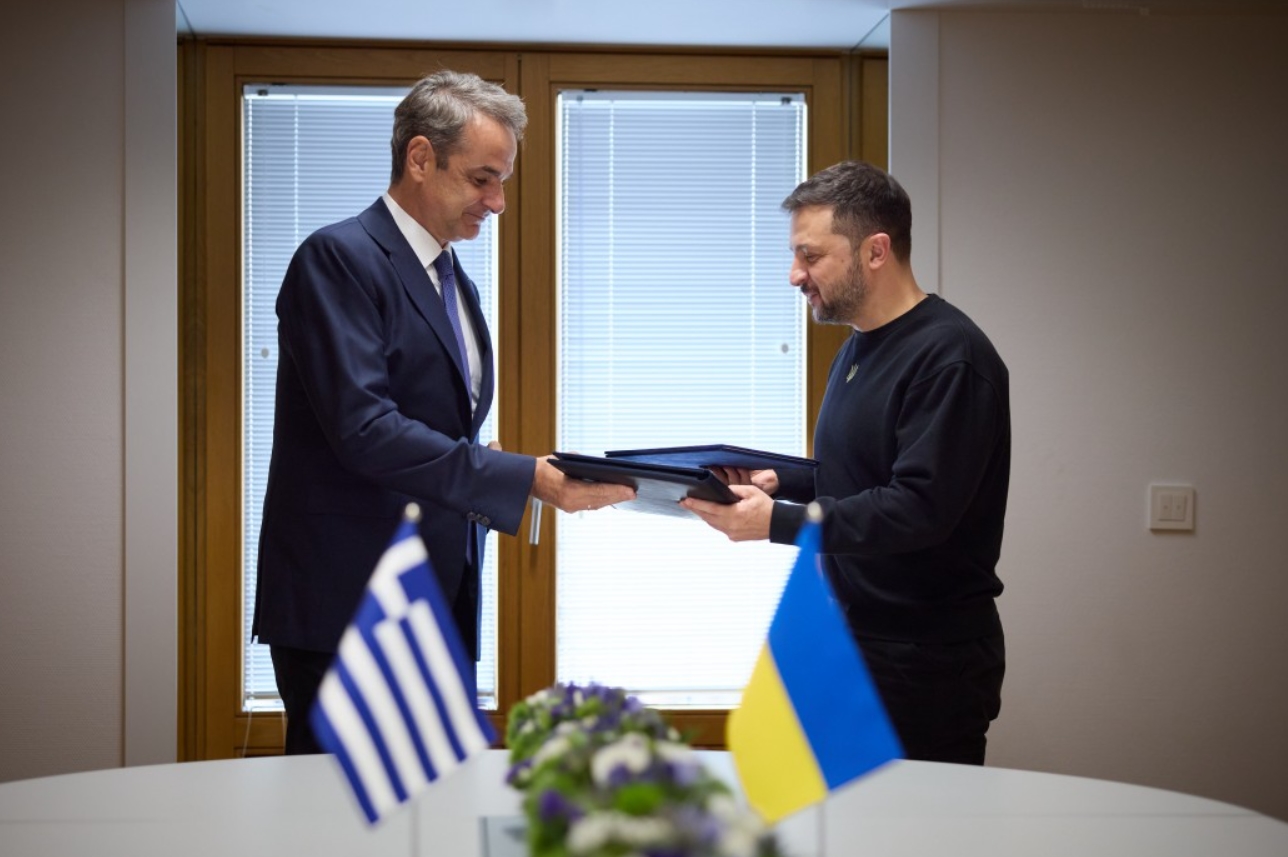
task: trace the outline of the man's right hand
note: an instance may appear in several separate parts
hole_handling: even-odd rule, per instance
[[[779,488],[779,481],[775,470],[769,469],[751,472],[750,484],[751,484],[772,497],[776,494]]]
[[[628,486],[610,483],[590,482],[569,477],[549,463],[549,455],[536,458],[536,469],[532,490],[533,497],[566,512],[588,511],[635,499],[635,490]]]

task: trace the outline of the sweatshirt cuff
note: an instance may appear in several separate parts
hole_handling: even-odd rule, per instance
[[[774,496],[779,499],[797,502],[807,502],[815,497],[815,475],[813,471],[805,468],[782,468],[776,472],[778,479],[778,489]]]
[[[794,503],[779,501],[775,501],[771,514],[770,530],[769,539],[771,543],[780,544],[794,544],[799,531],[806,518],[806,506]]]

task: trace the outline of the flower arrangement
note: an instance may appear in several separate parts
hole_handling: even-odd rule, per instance
[[[510,755],[509,784],[522,792],[531,857],[781,857],[775,840],[755,815],[739,805],[726,785],[703,768],[696,753],[663,718],[621,689],[594,685],[558,684],[531,696],[511,709],[506,734]]]

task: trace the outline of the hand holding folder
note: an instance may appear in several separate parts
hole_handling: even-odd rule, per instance
[[[781,467],[817,467],[813,460],[722,445],[610,451],[601,457],[556,452],[550,460],[551,464],[570,476],[591,481],[616,483],[633,487],[638,492],[635,500],[617,504],[617,508],[671,516],[686,517],[694,514],[679,505],[679,500],[689,497],[725,504],[736,503],[739,498],[709,467],[767,469]]]

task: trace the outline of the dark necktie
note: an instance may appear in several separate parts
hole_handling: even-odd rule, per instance
[[[450,323],[455,336],[465,373],[468,379],[470,372],[468,352],[461,324],[458,306],[458,294],[451,252],[445,249],[433,260],[433,265],[438,275],[442,291],[442,296]]]
[[[465,376],[467,387],[471,386],[469,357],[458,310],[458,293],[451,253],[445,249],[432,262],[438,275],[445,307],[458,347]],[[466,547],[467,561],[471,566],[477,565],[477,548],[474,534],[472,526]],[[475,640],[467,644],[473,646],[477,652],[477,636]],[[476,618],[474,626],[477,635],[480,621]],[[476,605],[476,614],[481,608],[481,598]],[[463,586],[462,593],[467,588]]]

